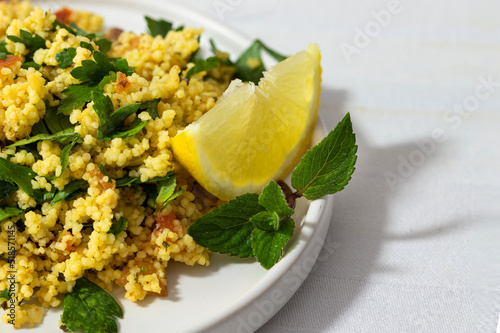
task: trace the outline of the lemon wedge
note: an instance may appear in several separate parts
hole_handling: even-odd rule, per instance
[[[222,200],[230,200],[241,194],[260,191],[272,179],[277,180],[289,173],[308,148],[317,117],[319,104],[321,73],[319,48],[315,43],[305,49],[277,64],[264,74],[258,85],[235,80],[230,85],[213,108],[198,120],[189,125],[172,139],[172,148],[176,158],[204,188]]]

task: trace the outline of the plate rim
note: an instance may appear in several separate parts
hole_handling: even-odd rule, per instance
[[[268,299],[269,293],[272,289],[279,290],[284,288],[282,278],[295,265],[300,265],[308,258],[313,258],[313,264],[319,255],[318,249],[311,249],[313,239],[318,240],[322,248],[330,220],[334,196],[330,195],[310,202],[304,219],[306,219],[311,210],[311,204],[318,202],[322,209],[316,216],[316,221],[310,221],[315,226],[309,233],[305,233],[303,224],[299,234],[295,235],[297,243],[293,257],[288,253],[252,287],[240,297],[222,307],[214,314],[202,318],[179,329],[178,332],[190,333],[195,332],[210,332],[233,331],[238,328],[238,318],[244,317],[256,311],[255,306],[256,302],[261,302]],[[200,26],[205,30],[204,35],[217,35],[222,36],[242,51],[254,40],[246,34],[216,18],[210,17],[190,7],[171,0],[156,1],[152,0],[141,0],[141,8],[149,8],[160,7],[166,12],[172,13],[172,16],[176,17],[189,15],[190,19],[197,22],[196,26]],[[63,6],[56,0],[52,0],[52,4],[56,3],[60,7],[83,3],[88,8],[94,3],[118,4],[122,6],[132,5],[137,7],[137,3],[133,0],[107,0],[103,1],[95,0],[63,0]],[[251,326],[252,330],[256,330],[262,326],[284,306],[298,289],[288,292],[285,302],[274,307],[273,311],[264,316],[263,321],[256,326]],[[320,132],[319,136],[324,137],[328,131],[319,111],[315,130]],[[31,0],[33,6],[39,4],[47,9],[46,0]],[[304,277],[300,277],[300,284],[303,283],[312,268],[312,265]],[[120,330],[124,329],[124,324],[118,321]],[[106,23],[106,16],[103,17]],[[177,22],[177,18],[172,21]]]

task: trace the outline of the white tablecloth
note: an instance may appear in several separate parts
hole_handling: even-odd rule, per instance
[[[498,263],[500,256],[500,7],[498,0],[465,1],[400,0],[345,1],[225,0],[178,0],[218,19],[286,54],[291,54],[314,42],[319,43],[323,56],[323,83],[321,115],[331,129],[347,111],[351,113],[359,147],[357,169],[349,186],[335,197],[335,206],[325,246],[315,267],[290,302],[258,332],[495,332],[500,306],[500,271]]]

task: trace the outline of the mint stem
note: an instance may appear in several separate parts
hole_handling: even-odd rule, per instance
[[[296,199],[302,197],[303,195],[297,191],[296,192],[292,192],[291,188],[286,183],[282,181],[278,181],[277,183],[281,188],[285,196],[288,205],[291,209],[295,209],[296,203]]]

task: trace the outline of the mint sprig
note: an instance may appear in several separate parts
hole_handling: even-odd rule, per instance
[[[255,256],[265,269],[269,269],[280,260],[284,253],[287,244],[293,234],[295,223],[291,217],[294,212],[295,200],[303,196],[311,201],[326,195],[333,194],[342,190],[350,180],[355,168],[357,147],[349,113],[343,119],[322,141],[307,152],[292,173],[292,185],[295,192],[272,181],[263,189],[260,195],[252,193],[242,195],[201,217],[189,227],[188,232],[196,242],[212,251],[242,257]]]
[[[332,194],[342,190],[349,181],[354,170],[354,165],[357,158],[356,154],[357,148],[349,114],[347,114],[344,118],[328,136],[319,144],[306,153],[292,174],[292,186],[301,194],[310,200],[314,200],[328,194]]]
[[[100,287],[84,277],[77,280],[72,292],[65,294],[64,299],[64,308],[61,321],[73,332],[83,328],[86,333],[111,332],[118,332],[118,328],[114,317],[123,318],[123,312],[120,306],[114,299],[114,298]]]

